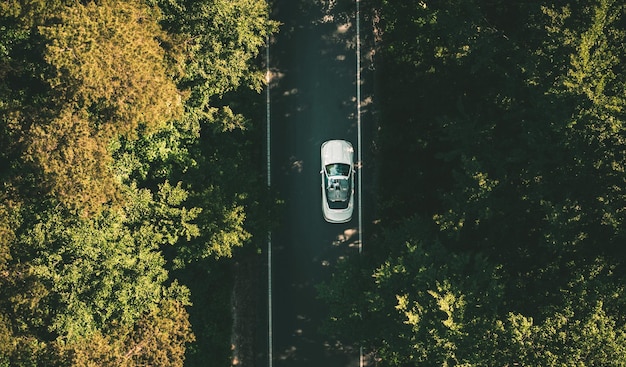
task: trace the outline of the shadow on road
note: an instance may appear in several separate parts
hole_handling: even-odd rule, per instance
[[[272,40],[270,56],[271,84],[272,174],[273,188],[284,202],[281,212],[279,229],[273,233],[273,357],[273,365],[279,367],[349,367],[358,366],[358,348],[344,345],[323,335],[319,329],[323,319],[327,317],[326,306],[316,298],[316,285],[329,278],[336,263],[346,256],[357,256],[358,222],[355,214],[351,222],[341,225],[326,223],[322,217],[321,206],[320,147],[324,141],[332,139],[345,139],[357,144],[356,87],[356,53],[355,4],[353,0],[320,1],[280,0],[274,2],[273,18],[282,23],[279,34]]]

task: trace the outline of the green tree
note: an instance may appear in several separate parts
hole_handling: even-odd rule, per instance
[[[119,200],[119,185],[110,172],[111,157],[108,148],[111,140],[119,135],[135,137],[140,126],[152,131],[163,126],[182,112],[183,96],[176,87],[175,64],[162,45],[168,42],[167,34],[159,29],[157,9],[151,8],[138,1],[128,2],[107,1],[70,4],[54,3],[55,13],[51,13],[38,2],[10,2],[6,7],[4,15],[14,41],[6,43],[3,71],[16,75],[4,80],[3,103],[7,145],[16,151],[9,150],[9,159],[18,160],[20,173],[29,170],[46,184],[45,188],[54,195],[79,210],[94,212],[102,203]],[[22,20],[26,15],[32,15],[32,19]]]
[[[185,308],[189,299],[188,289],[177,282],[169,279],[161,249],[165,246],[172,246],[197,235],[197,228],[191,223],[198,210],[188,210],[182,204],[188,195],[179,185],[173,186],[165,183],[154,197],[149,190],[129,187],[131,201],[121,211],[114,209],[102,210],[99,215],[88,218],[71,214],[60,205],[54,205],[44,210],[34,206],[21,208],[23,215],[28,218],[37,211],[35,223],[19,228],[11,245],[13,257],[9,262],[7,274],[2,277],[2,309],[11,314],[11,320],[3,319],[8,334],[19,336],[11,344],[3,346],[12,361],[28,358],[40,360],[57,355],[52,361],[74,360],[107,360],[113,365],[120,365],[124,355],[132,355],[131,361],[153,360],[182,366],[185,345],[193,340]],[[151,333],[155,328],[160,328],[159,333]]]
[[[181,86],[192,91],[189,104],[195,118],[211,118],[215,108],[220,107],[219,99],[227,93],[242,87],[251,88],[258,91],[263,87],[263,74],[256,63],[256,58],[260,50],[265,44],[266,37],[277,30],[276,22],[269,20],[269,8],[267,2],[251,0],[211,0],[193,1],[183,0],[167,1],[153,0],[163,11],[162,24],[167,31],[188,40],[185,46],[189,56]]]
[[[59,116],[47,124],[35,124],[24,134],[30,146],[27,156],[42,170],[54,193],[65,200],[79,206],[83,203],[90,209],[116,196],[117,186],[108,168],[112,162],[107,148],[111,139],[119,135],[136,136],[138,127],[143,125],[149,130],[157,129],[182,112],[182,98],[171,75],[165,51],[160,42],[167,42],[167,35],[159,29],[157,11],[137,2],[106,1],[98,3],[77,4],[66,8],[59,16],[59,23],[41,28],[42,35],[50,40],[45,50],[45,59],[58,74],[49,80],[54,98],[62,98]]]
[[[485,1],[401,2],[381,1],[379,69],[381,118],[379,167],[398,174],[381,178],[380,187],[395,187],[380,192],[381,228],[371,232],[368,258],[342,266],[333,281],[321,288],[321,295],[332,306],[328,329],[348,340],[364,341],[383,366],[430,365],[624,365],[623,287],[624,275],[623,225],[623,102],[624,80],[620,60],[624,58],[624,5],[614,1],[539,3],[518,3]],[[367,331],[357,325],[360,318],[373,327]],[[346,295],[355,302],[341,300]]]
[[[376,264],[372,259],[355,261],[342,265],[352,270],[334,277],[332,281],[320,288],[320,294],[331,306],[331,320],[328,328],[353,333],[352,337],[372,351],[381,366],[434,365],[491,365],[479,358],[493,352],[496,345],[488,336],[495,324],[504,292],[501,271],[480,254],[458,253],[447,251],[428,228],[415,219],[379,237],[378,245],[395,248],[396,252],[379,265],[368,278],[359,269],[365,263]],[[344,325],[348,323],[354,328],[337,328],[335,324]],[[355,288],[353,284],[366,284]]]
[[[187,313],[181,303],[170,300],[164,300],[153,309],[145,314],[130,328],[120,327],[109,334],[94,333],[88,337],[64,345],[64,353],[70,357],[70,366],[84,366],[88,367],[105,366],[135,367],[148,365],[165,366],[184,366],[186,344],[194,340],[190,330],[190,326]]]
[[[0,173],[4,183],[0,196],[0,363],[15,365],[107,365],[182,364],[189,343],[194,340],[188,319],[197,323],[201,341],[216,346],[202,349],[227,359],[230,339],[228,334],[229,292],[229,263],[219,264],[216,259],[233,256],[235,248],[249,242],[254,224],[249,211],[259,210],[258,169],[250,151],[261,149],[250,142],[258,131],[248,115],[259,106],[251,103],[264,83],[257,54],[277,25],[269,19],[267,3],[260,1],[151,2],[10,0],[0,5]],[[200,317],[207,305],[213,308],[218,321]],[[176,281],[171,269],[197,293],[190,295],[188,288]],[[189,299],[203,303],[189,308]],[[203,269],[200,281],[195,276],[198,268]],[[233,167],[244,173],[233,177]]]
[[[116,324],[131,325],[163,297],[168,276],[160,246],[177,244],[179,237],[193,236],[198,230],[187,222],[195,216],[194,212],[179,206],[186,195],[182,189],[165,184],[155,198],[146,190],[134,190],[132,201],[123,212],[105,211],[99,216],[88,219],[72,218],[62,211],[41,213],[42,219],[23,235],[24,246],[37,251],[32,261],[34,276],[48,286],[48,294],[41,308],[53,310],[51,331],[68,340],[88,335],[97,330],[107,333],[109,327]]]

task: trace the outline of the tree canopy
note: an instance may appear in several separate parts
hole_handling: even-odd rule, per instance
[[[277,30],[265,1],[225,1],[11,0],[0,3],[0,174],[3,182],[0,195],[0,365],[59,366],[132,366],[155,365],[182,366],[194,344],[204,342],[215,332],[198,320],[193,301],[214,302],[217,314],[230,312],[221,299],[230,295],[199,288],[195,282],[208,280],[211,267],[216,282],[224,278],[218,259],[232,256],[234,249],[250,242],[254,218],[250,215],[262,194],[251,185],[235,185],[223,167],[248,166],[250,178],[258,174],[247,153],[255,130],[254,109],[240,106],[263,86],[257,57],[268,35]],[[199,262],[208,271],[199,278],[195,268]],[[228,337],[213,341],[228,346]],[[232,155],[220,154],[226,150],[239,151]],[[223,315],[215,314],[214,319],[229,320]]]
[[[621,366],[626,359],[624,300],[625,260],[624,243],[624,114],[626,86],[623,69],[626,9],[620,1],[602,0],[588,2],[426,1],[382,1],[372,3],[380,18],[378,28],[381,39],[376,59],[379,84],[377,99],[380,109],[377,165],[398,174],[380,176],[380,188],[393,184],[394,190],[378,192],[380,224],[370,232],[363,258],[347,260],[332,280],[320,287],[320,296],[332,305],[327,330],[367,346],[380,366],[445,366],[550,365]]]

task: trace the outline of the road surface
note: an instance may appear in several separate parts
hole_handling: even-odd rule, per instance
[[[319,329],[326,309],[316,297],[315,285],[329,277],[334,264],[343,256],[358,256],[358,204],[351,221],[345,224],[330,224],[323,220],[321,208],[320,147],[325,140],[342,139],[351,141],[358,150],[356,95],[355,2],[348,0],[326,1],[278,0],[273,3],[273,18],[282,23],[279,34],[272,40],[270,62],[272,73],[271,90],[271,179],[273,191],[277,192],[283,201],[279,228],[272,233],[272,330],[272,363],[274,367],[359,367],[359,346],[345,346],[323,336]]]

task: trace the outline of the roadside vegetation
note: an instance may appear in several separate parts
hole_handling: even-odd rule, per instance
[[[368,231],[364,254],[346,259],[318,292],[331,311],[323,330],[347,343],[363,345],[376,366],[622,366],[626,364],[626,91],[626,5],[617,0],[574,1],[444,0],[362,0],[376,21],[377,124],[377,222]],[[4,0],[0,8],[0,366],[198,366],[231,364],[231,289],[240,287],[232,273],[234,260],[257,253],[256,233],[266,233],[269,204],[264,184],[261,157],[263,73],[256,65],[266,37],[277,30],[264,0]]]
[[[231,329],[230,313],[231,257],[244,249],[254,252],[253,232],[268,225],[260,214],[267,205],[261,164],[253,160],[263,148],[253,143],[265,122],[256,114],[263,77],[257,58],[267,36],[277,30],[276,24],[270,20],[265,1],[239,0],[93,0],[8,0],[0,3],[0,334],[0,366],[205,366],[208,359],[217,365],[229,365]]]
[[[378,366],[618,366],[626,365],[626,127],[626,45],[626,7],[622,1],[544,1],[472,0],[414,1],[374,0],[363,3],[378,16],[377,29],[380,42],[376,51],[377,90],[376,102],[380,111],[377,166],[380,191],[376,198],[379,222],[366,238],[364,255],[346,260],[332,279],[319,288],[321,297],[332,307],[325,329],[345,341],[364,346]]]

